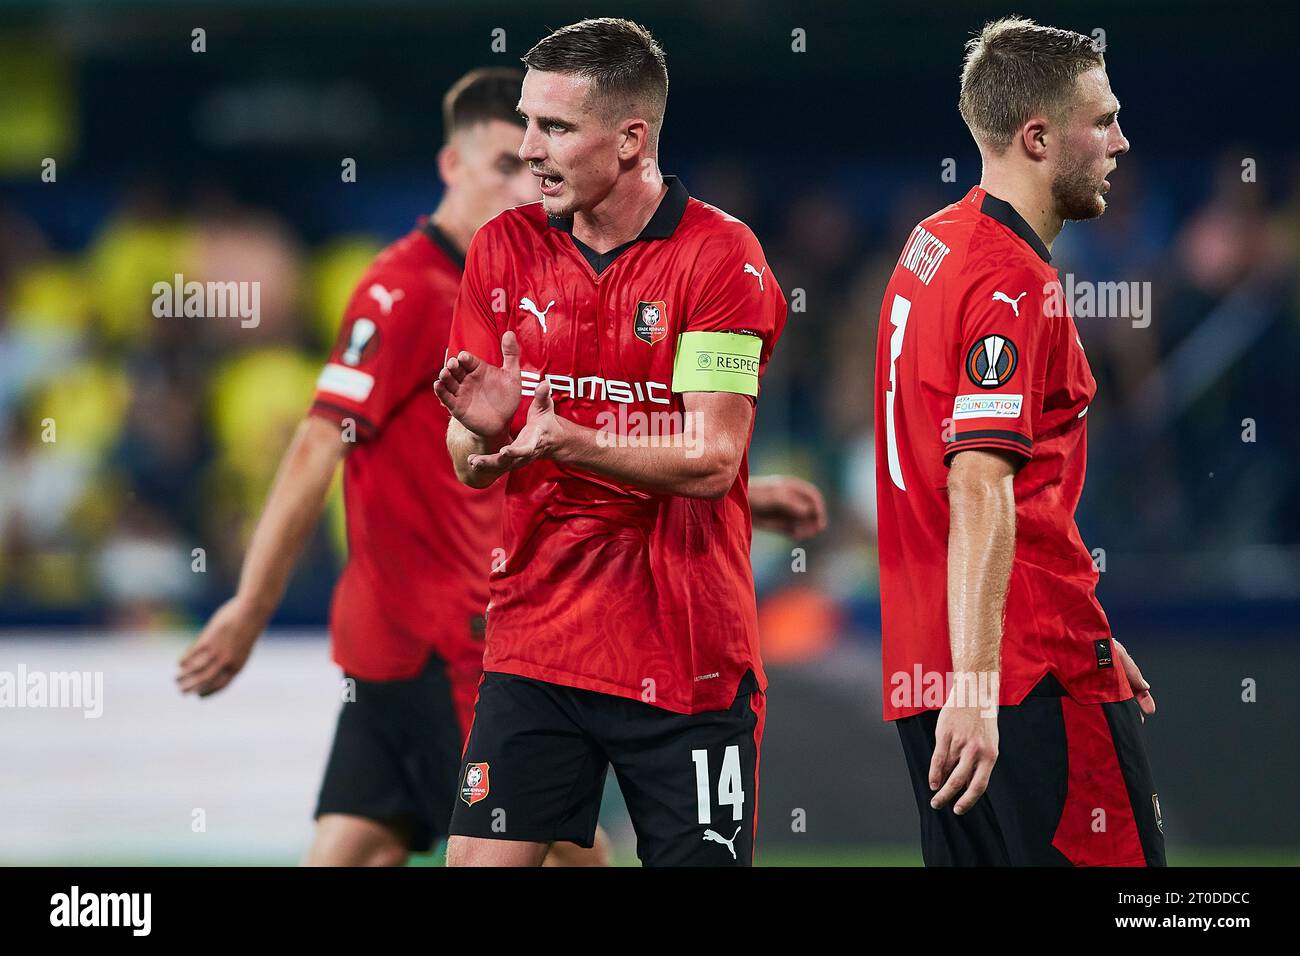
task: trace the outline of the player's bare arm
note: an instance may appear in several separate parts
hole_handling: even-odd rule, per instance
[[[821,532],[826,526],[826,506],[821,492],[814,484],[798,477],[782,475],[751,476],[748,486],[748,494],[754,526],[787,535],[798,540],[804,540]]]
[[[1003,614],[1015,545],[1014,463],[1000,452],[975,450],[955,454],[947,480],[950,515],[948,554],[948,617],[953,666],[953,688],[937,720],[935,749],[929,772],[929,786],[937,791],[930,805],[939,810],[955,799],[954,812],[962,815],[983,796],[998,755],[997,699],[995,690],[991,700],[970,699],[958,690],[990,685],[990,675],[999,675]]]
[[[181,660],[177,681],[182,693],[196,692],[205,697],[227,686],[244,666],[256,641],[279,602],[302,549],[318,521],[336,468],[347,448],[336,423],[310,415],[299,426],[281,462],[277,475],[256,527],[242,567],[237,593],[216,611]]]
[[[538,386],[526,424],[514,441],[494,454],[470,457],[470,467],[509,471],[545,457],[652,491],[701,498],[719,498],[725,495],[736,479],[749,436],[753,405],[748,396],[723,392],[693,392],[683,394],[684,432],[681,442],[665,442],[669,447],[623,447],[606,432],[576,424],[557,415],[548,382]]]

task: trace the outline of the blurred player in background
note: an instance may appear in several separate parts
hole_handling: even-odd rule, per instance
[[[959,106],[983,157],[983,179],[964,199],[919,223],[908,240],[886,290],[878,333],[876,420],[885,718],[897,721],[921,818],[923,856],[927,865],[1164,865],[1160,810],[1141,735],[1141,721],[1156,709],[1149,686],[1111,630],[1094,592],[1099,577],[1074,521],[1085,473],[1087,411],[1097,389],[1049,252],[1065,221],[1096,218],[1106,210],[1107,177],[1128,149],[1102,57],[1086,36],[1013,18],[989,24],[967,47]]]
[[[474,237],[456,309],[447,364],[435,388],[455,417],[447,436],[458,473],[469,484],[485,488],[506,475],[506,561],[493,572],[483,681],[467,746],[447,855],[450,865],[536,865],[554,839],[591,845],[607,769],[613,765],[637,835],[637,853],[644,865],[749,865],[752,860],[766,683],[759,657],[747,490],[747,454],[761,374],[786,320],[786,302],[753,234],[743,223],[689,196],[680,180],[660,175],[657,156],[668,81],[663,51],[642,26],[604,17],[570,25],[543,39],[528,53],[520,109],[527,123],[521,156],[540,181],[544,200],[497,216]]]
[[[517,154],[523,133],[516,113],[522,70],[487,69],[469,72],[444,97],[446,143],[437,160],[446,191],[436,211],[381,253],[355,289],[329,362],[318,379],[315,399],[284,458],[245,557],[237,594],[216,612],[180,663],[180,688],[206,697],[227,685],[243,666],[281,597],[296,561],[318,520],[339,460],[343,466],[349,556],[334,594],[330,624],[333,658],[355,684],[355,699],[343,704],[317,807],[315,837],[305,862],[312,865],[402,865],[411,851],[427,852],[446,831],[460,757],[481,672],[488,569],[500,544],[501,492],[472,490],[457,481],[444,445],[448,415],[429,385],[442,363],[465,250],[477,227],[506,208],[537,199],[536,183]],[[590,851],[567,847],[585,863],[605,862],[604,845]]]
[[[278,603],[300,552],[315,526],[339,461],[344,459],[348,557],[330,609],[333,657],[355,685],[355,698],[342,708],[316,812],[317,830],[305,862],[317,865],[402,865],[411,851],[427,851],[446,832],[462,749],[482,668],[488,572],[500,548],[501,487],[475,491],[457,481],[445,444],[448,414],[429,386],[444,357],[465,251],[476,229],[504,209],[537,199],[537,182],[518,155],[523,133],[517,110],[523,71],[487,68],[466,74],[444,97],[444,121],[448,142],[439,155],[439,171],[447,190],[435,213],[380,254],[354,290],[330,361],[320,375],[314,403],[288,450],[247,552],[237,594],[217,611],[181,662],[180,689],[206,696],[226,686],[241,669]],[[824,526],[824,505],[816,488],[796,478],[775,476],[760,483],[756,516],[771,528],[804,538]],[[602,832],[593,851],[560,844],[547,857],[548,864],[592,865],[607,862],[609,848]]]

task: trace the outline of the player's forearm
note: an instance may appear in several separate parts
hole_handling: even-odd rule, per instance
[[[250,611],[264,621],[269,619],[279,601],[306,542],[318,522],[337,464],[344,455],[345,445],[336,424],[315,416],[308,416],[299,426],[284,456],[254,532],[241,571],[237,597]]]
[[[781,504],[780,490],[783,476],[757,476],[751,475],[748,481],[748,495],[751,511],[756,519],[763,515],[778,511]]]
[[[472,468],[467,459],[472,455],[491,455],[510,441],[507,433],[489,438],[474,433],[453,418],[450,422],[447,432],[447,448],[458,480],[467,486],[480,489],[488,487],[504,474],[504,470],[482,466]]]
[[[1000,647],[1004,609],[1015,543],[1015,505],[1010,474],[995,478],[950,476],[949,487],[950,523],[948,549],[948,613],[953,669],[956,674],[992,674],[1000,672]]]
[[[722,498],[735,482],[744,448],[733,447],[730,436],[715,433],[712,441],[705,441],[689,415],[685,430],[677,435],[665,435],[657,439],[658,447],[648,444],[656,439],[628,437],[567,422],[562,439],[557,444],[552,456],[558,462],[581,468],[599,475],[655,492],[710,499]]]

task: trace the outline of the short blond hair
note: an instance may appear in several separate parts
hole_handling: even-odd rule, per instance
[[[1024,123],[1034,115],[1045,114],[1056,119],[1063,116],[1073,99],[1077,77],[1091,69],[1104,66],[1104,59],[1090,37],[1071,31],[1036,24],[1032,19],[1010,17],[988,23],[966,45],[966,55],[961,76],[959,111],[978,143],[999,153],[1006,149]]]

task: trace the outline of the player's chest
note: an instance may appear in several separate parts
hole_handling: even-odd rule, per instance
[[[503,295],[509,314],[507,326],[514,330],[520,343],[522,370],[552,377],[553,388],[563,389],[566,378],[596,377],[630,384],[652,382],[664,384],[670,381],[675,344],[686,317],[688,283],[672,269],[655,269],[655,258],[637,254],[635,249],[624,253],[597,276],[587,263],[569,259],[515,276]]]
[[[1047,372],[1043,393],[1043,424],[1047,427],[1083,419],[1096,394],[1096,382],[1092,373],[1082,339],[1072,318],[1066,312],[1062,326],[1062,331]]]

